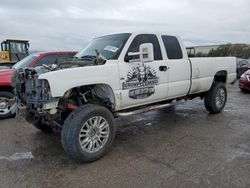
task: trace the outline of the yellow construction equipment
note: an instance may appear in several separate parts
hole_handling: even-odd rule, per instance
[[[7,39],[1,43],[0,60],[0,66],[3,65],[12,65],[19,61],[25,57],[29,55],[29,41],[25,40],[19,40]]]

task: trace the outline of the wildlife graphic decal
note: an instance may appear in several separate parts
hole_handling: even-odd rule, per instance
[[[153,86],[158,85],[159,76],[157,78],[156,71],[149,66],[147,66],[143,64],[139,64],[138,66],[133,67],[128,71],[126,80],[122,85],[123,90],[128,89],[132,89],[130,90],[129,91],[129,97],[135,99],[141,99],[146,98],[150,96],[155,93],[155,87]]]

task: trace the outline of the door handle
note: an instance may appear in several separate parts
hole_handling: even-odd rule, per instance
[[[164,72],[168,70],[170,68],[166,66],[159,66],[159,71],[164,71]]]

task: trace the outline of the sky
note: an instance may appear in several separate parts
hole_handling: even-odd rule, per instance
[[[183,39],[185,46],[208,45],[228,43],[250,43],[250,0],[149,0],[106,0],[102,1],[94,0],[13,0],[0,0],[1,4],[0,9],[0,16],[2,22],[0,26],[0,41],[8,38],[21,39],[26,39],[30,41],[31,50],[48,50],[52,51],[59,50],[80,50],[93,38],[99,36],[115,33],[132,32],[157,32],[179,36]]]

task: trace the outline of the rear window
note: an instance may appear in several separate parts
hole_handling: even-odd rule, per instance
[[[166,36],[162,36],[162,38],[166,51],[168,58],[169,59],[182,59],[183,57],[183,55],[181,47],[179,43],[179,42],[176,37],[172,36],[168,36],[164,35]]]

